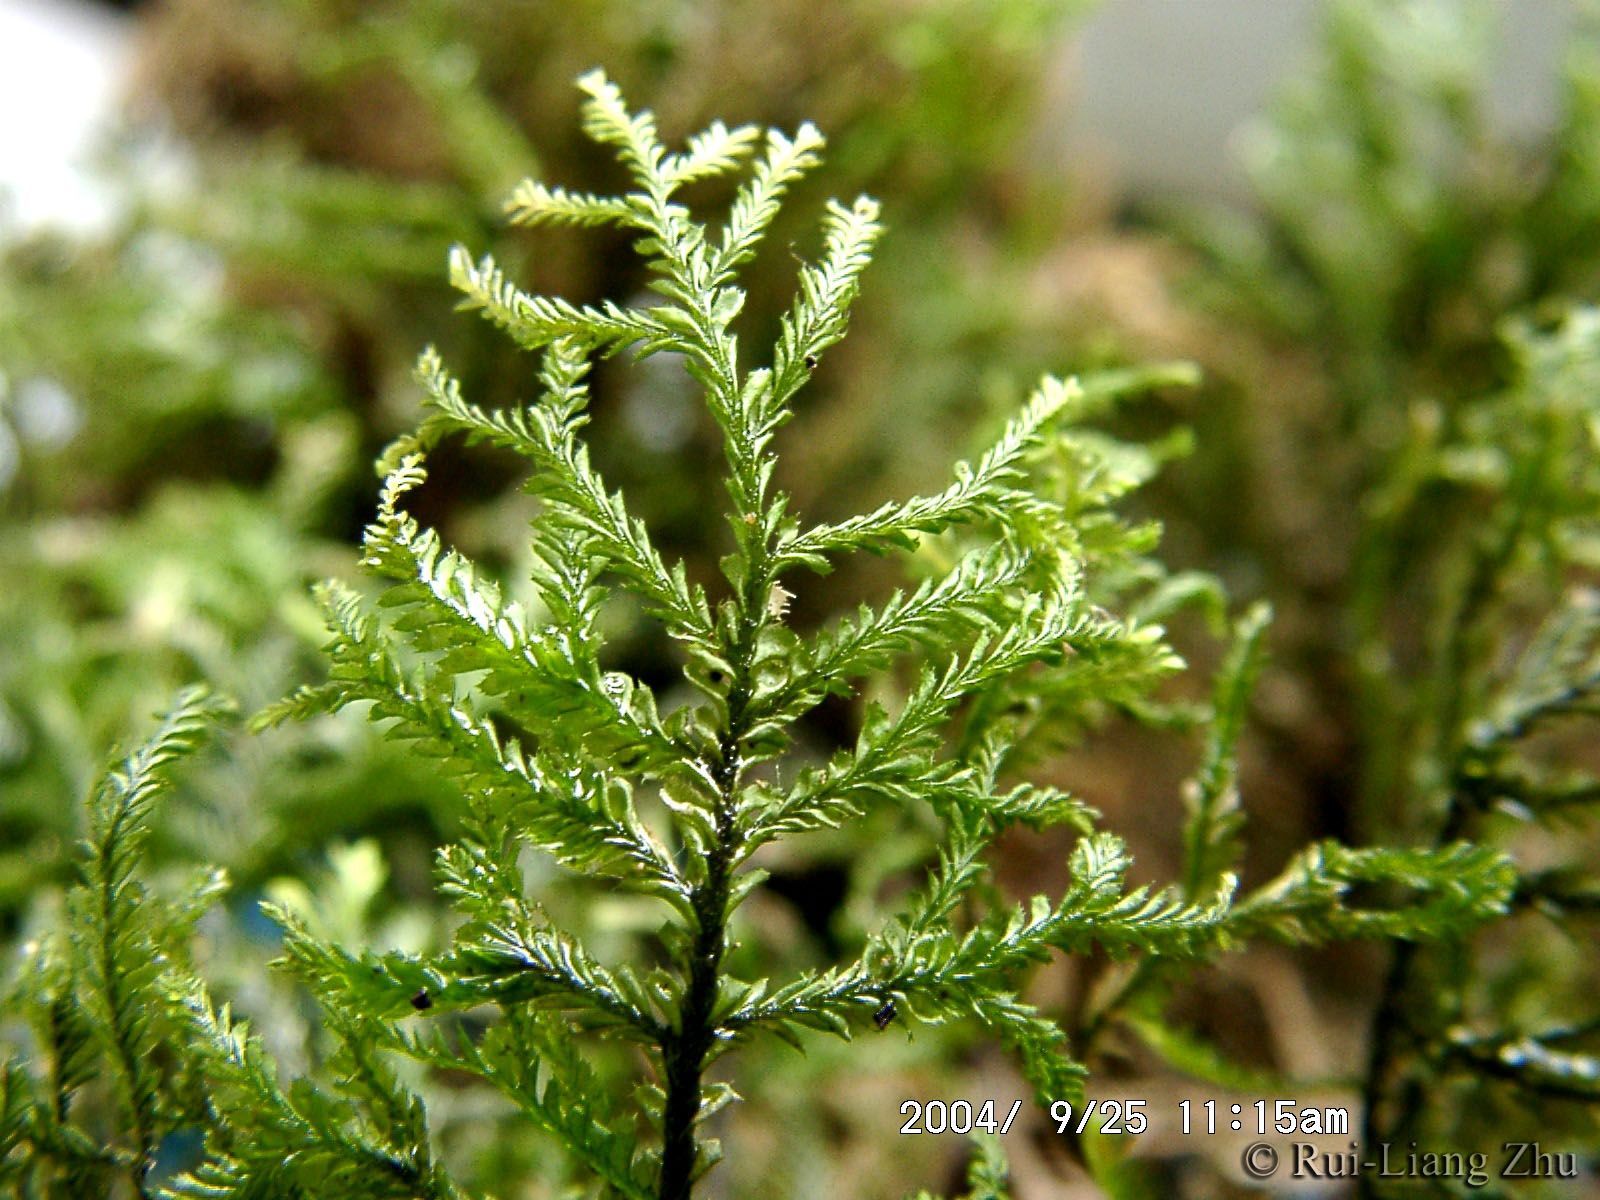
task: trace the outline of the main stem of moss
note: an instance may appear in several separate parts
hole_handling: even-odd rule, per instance
[[[1544,451],[1518,474],[1501,527],[1475,546],[1462,586],[1444,590],[1443,636],[1434,671],[1433,755],[1449,785],[1442,816],[1429,844],[1437,848],[1466,835],[1474,812],[1461,787],[1462,758],[1468,744],[1465,718],[1471,708],[1467,697],[1483,690],[1473,679],[1483,674],[1488,656],[1486,636],[1504,575],[1525,532],[1539,479],[1546,472],[1554,436],[1546,427]],[[1363,1089],[1363,1141],[1369,1146],[1400,1137],[1413,1122],[1424,1101],[1423,1082],[1415,1075],[1401,1079],[1393,1114],[1383,1112],[1390,1088],[1403,1071],[1403,1055],[1415,1052],[1420,1027],[1437,1020],[1427,1012],[1413,1011],[1412,999],[1425,953],[1417,943],[1407,942],[1395,947],[1372,1023],[1369,1055]],[[1359,1194],[1366,1200],[1381,1195],[1380,1183],[1363,1174]]]
[[[696,1128],[701,1102],[703,1068],[714,1039],[713,1014],[726,944],[726,923],[734,833],[732,794],[737,772],[737,757],[726,756],[716,821],[717,843],[709,860],[706,881],[696,892],[694,903],[698,926],[679,1029],[665,1040],[663,1047],[667,1095],[663,1116],[663,1148],[660,1200],[690,1200],[698,1151]]]
[[[751,692],[749,666],[760,631],[760,608],[751,602],[752,595],[763,596],[770,583],[762,571],[746,599],[733,661],[734,681],[728,699],[728,724],[720,743],[716,771],[715,842],[708,861],[705,881],[696,890],[692,903],[698,924],[679,1027],[663,1043],[666,1098],[663,1114],[663,1150],[659,1200],[690,1200],[698,1151],[696,1128],[701,1105],[703,1069],[716,1035],[713,1018],[727,940],[727,925],[732,867],[738,844],[737,799],[742,763],[741,746],[746,730]]]

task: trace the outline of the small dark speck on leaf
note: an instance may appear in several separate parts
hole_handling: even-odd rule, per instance
[[[818,360],[815,354],[806,354],[804,357],[804,364],[809,369],[815,369],[818,364]]]
[[[876,1010],[873,1016],[874,1022],[880,1031],[885,1030],[897,1015],[897,1009],[893,1000],[889,1000]]]
[[[433,1002],[426,989],[424,988],[418,990],[410,999],[411,1006],[418,1011],[425,1011],[432,1007]]]

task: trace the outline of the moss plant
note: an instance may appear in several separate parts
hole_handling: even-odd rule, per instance
[[[773,486],[776,439],[821,358],[839,341],[879,229],[874,201],[827,205],[820,255],[800,268],[798,294],[759,366],[740,351],[740,276],[796,179],[819,164],[821,135],[711,126],[676,152],[600,73],[583,78],[585,132],[619,159],[631,189],[602,196],[528,182],[510,200],[514,222],[625,229],[654,277],[650,304],[584,306],[520,291],[492,261],[454,253],[451,274],[467,303],[540,358],[538,398],[495,412],[471,404],[434,351],[420,359],[427,419],[385,453],[379,513],[365,533],[363,564],[380,584],[375,603],[337,583],[319,593],[332,631],[330,677],[267,711],[262,725],[359,704],[459,794],[460,837],[437,852],[437,880],[458,919],[447,946],[425,955],[341,945],[282,907],[283,964],[316,998],[331,1047],[317,1070],[288,1083],[261,1039],[211,996],[188,952],[187,928],[215,881],[177,909],[137,882],[137,851],[168,760],[189,743],[214,706],[196,693],[96,792],[83,874],[62,932],[40,939],[12,990],[35,1035],[0,1073],[0,1180],[37,1195],[119,1185],[139,1195],[449,1198],[472,1194],[471,1164],[440,1155],[430,1120],[460,1090],[500,1097],[517,1124],[562,1148],[586,1186],[608,1196],[686,1200],[721,1154],[712,1126],[740,1051],[763,1039],[875,1036],[888,1028],[964,1022],[1012,1050],[1039,1103],[1082,1100],[1085,1074],[1062,1027],[1022,997],[1029,968],[1052,955],[1110,951],[1165,974],[1253,940],[1424,939],[1459,933],[1505,910],[1512,876],[1499,854],[1447,839],[1421,850],[1310,845],[1278,877],[1241,897],[1233,874],[1241,829],[1232,761],[1266,613],[1249,613],[1220,681],[1205,759],[1190,801],[1184,881],[1168,890],[1128,885],[1126,847],[1077,797],[1028,780],[1025,769],[1110,709],[1151,713],[1180,662],[1146,615],[1183,589],[1149,561],[1150,530],[1125,524],[1107,507],[1150,466],[1137,450],[1073,429],[1136,376],[1045,380],[975,461],[958,464],[949,487],[833,523],[806,523]],[[662,556],[627,498],[600,479],[585,448],[586,374],[596,358],[628,350],[680,361],[724,436],[727,547],[719,580],[699,580]],[[748,971],[763,931],[740,920],[772,848],[830,829],[849,831],[885,808],[913,813],[939,832],[924,882],[882,912],[874,932],[831,964]],[[505,448],[528,464],[536,599],[525,606],[405,510],[439,441],[452,436]],[[817,630],[790,628],[787,603],[844,555],[904,554],[922,578]],[[1058,892],[1017,903],[989,884],[986,855],[1001,832],[1064,825],[1077,834]],[[649,920],[622,942],[562,922],[533,884],[535,861],[574,876],[593,898],[630,894]],[[610,667],[605,633],[613,605],[635,605],[672,650],[679,677],[654,686]],[[848,746],[819,757],[797,735],[820,704],[869,693]],[[697,221],[678,193],[716,175],[739,179],[731,206],[715,227]],[[1006,1168],[994,1142],[984,1143],[971,1172],[971,1195],[1000,1196]],[[202,1160],[176,1175],[156,1168],[169,1138],[203,1129]],[[111,1070],[91,1081],[96,1052]]]
[[[1595,470],[1597,357],[1595,188],[1600,9],[1574,5],[1553,127],[1536,141],[1498,129],[1488,81],[1504,13],[1482,0],[1412,3],[1342,0],[1329,6],[1317,55],[1245,141],[1260,211],[1212,242],[1211,280],[1230,279],[1280,361],[1307,352],[1321,363],[1311,383],[1269,370],[1241,425],[1252,445],[1233,452],[1249,461],[1264,536],[1254,550],[1294,633],[1279,642],[1319,701],[1311,721],[1334,727],[1335,753],[1305,790],[1329,794],[1328,815],[1365,842],[1426,847],[1464,837],[1507,849],[1519,871],[1511,917],[1474,936],[1428,948],[1396,946],[1373,1007],[1362,1090],[1365,1140],[1471,1153],[1519,1138],[1593,1149],[1600,1087],[1600,1031],[1593,946],[1596,765],[1591,743],[1600,654],[1594,594],[1600,479]],[[1290,389],[1326,397],[1305,431],[1275,440]],[[1317,771],[1303,738],[1286,738],[1290,770]],[[1214,520],[1213,554],[1251,521]],[[1404,1194],[1409,1184],[1365,1176],[1363,1195]]]

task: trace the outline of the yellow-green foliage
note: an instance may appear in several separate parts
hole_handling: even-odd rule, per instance
[[[1161,716],[1156,689],[1183,667],[1150,617],[1197,590],[1150,559],[1151,537],[1108,507],[1154,467],[1150,453],[1078,427],[1121,391],[1173,372],[1044,380],[983,454],[956,465],[949,487],[838,521],[811,521],[774,484],[779,438],[813,372],[843,335],[879,230],[872,200],[826,206],[816,253],[769,347],[740,346],[741,269],[758,250],[793,182],[820,162],[820,134],[714,126],[674,152],[598,71],[582,78],[584,132],[619,160],[631,187],[608,197],[528,183],[517,190],[513,218],[533,225],[615,225],[627,234],[652,277],[649,302],[582,304],[525,293],[491,260],[454,252],[451,277],[471,306],[541,360],[538,396],[508,409],[475,406],[432,350],[417,369],[429,412],[382,456],[383,494],[362,542],[374,596],[333,582],[318,593],[331,631],[329,678],[268,709],[258,726],[357,704],[452,792],[459,833],[437,853],[436,878],[457,919],[432,950],[415,953],[344,944],[298,912],[275,906],[286,968],[316,999],[327,1044],[322,1063],[289,1083],[264,1040],[215,1000],[183,949],[188,919],[151,899],[134,877],[155,773],[204,718],[196,695],[96,793],[83,878],[49,971],[23,971],[13,988],[39,1029],[5,1067],[0,1143],[12,1147],[3,1170],[29,1187],[121,1176],[136,1190],[194,1196],[458,1197],[519,1183],[480,1156],[452,1156],[438,1121],[462,1127],[453,1096],[495,1099],[479,1120],[560,1151],[571,1179],[614,1195],[684,1200],[722,1155],[712,1117],[733,1102],[738,1060],[772,1038],[796,1044],[945,1025],[972,1027],[1011,1050],[1041,1103],[1082,1097],[1086,1072],[1064,1027],[1020,992],[1031,967],[1054,956],[1107,952],[1161,979],[1256,940],[1451,939],[1506,911],[1515,877],[1499,853],[1447,838],[1429,849],[1311,845],[1277,879],[1239,895],[1234,755],[1266,613],[1252,611],[1217,685],[1208,751],[1195,785],[1183,884],[1169,888],[1130,885],[1127,846],[1079,799],[1028,779],[1029,761],[1117,710]],[[657,547],[646,515],[600,477],[585,443],[588,374],[597,358],[624,353],[681,364],[722,436],[721,576],[692,574]],[[766,882],[765,854],[832,830],[845,837],[885,811],[914,818],[930,843],[919,886],[877,911],[872,931],[822,966],[775,954],[739,910]],[[518,599],[405,510],[446,438],[492,443],[521,457],[532,498],[532,593]],[[789,599],[860,551],[900,556],[922,575],[908,589],[812,629],[791,623]],[[1074,831],[1061,889],[1017,903],[990,885],[993,842],[1017,826]],[[611,665],[606,612],[626,603],[644,614],[672,677],[648,682]],[[869,696],[843,749],[819,756],[800,738],[804,717],[833,693]],[[86,1038],[110,1048],[112,1103],[92,1127],[73,1120]],[[724,218],[704,224],[679,194],[687,183],[715,175],[737,184]],[[182,1174],[151,1177],[164,1135],[203,1130],[203,1158]],[[1004,1167],[986,1143],[970,1176],[972,1196],[1001,1196]],[[621,893],[631,917],[622,937],[583,915]]]

